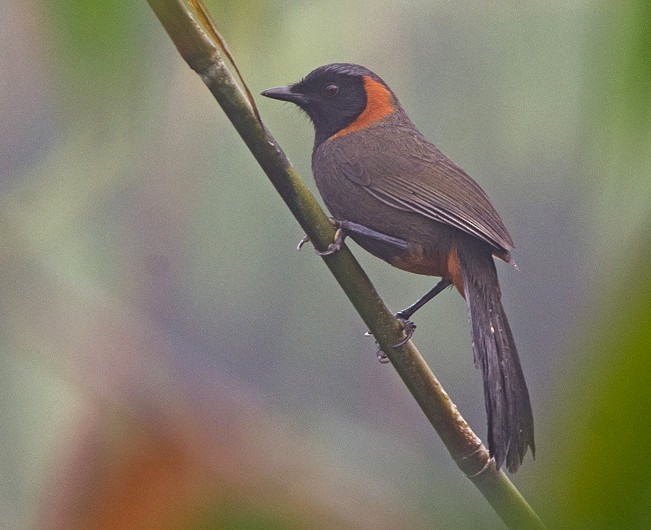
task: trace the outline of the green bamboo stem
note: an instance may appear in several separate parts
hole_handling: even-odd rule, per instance
[[[418,403],[459,467],[481,492],[505,523],[511,528],[544,528],[542,522],[504,473],[496,468],[485,447],[463,418],[414,345],[410,340],[400,348],[391,347],[403,338],[403,329],[384,303],[359,264],[350,251],[345,246],[340,252],[322,258]],[[216,40],[216,36],[205,25],[206,21],[181,0],[147,0],[187,64],[202,78],[280,195],[316,248],[324,251],[334,239],[334,229],[312,194],[303,183],[281,149],[260,121],[246,96],[226,66],[221,46]]]

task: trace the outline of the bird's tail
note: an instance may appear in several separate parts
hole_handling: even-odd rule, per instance
[[[473,246],[458,252],[458,263],[463,282],[464,293],[467,304],[472,335],[475,365],[482,370],[488,425],[488,446],[498,468],[505,463],[509,472],[515,472],[522,462],[528,446],[535,454],[533,416],[528,391],[511,330],[501,302],[501,297],[495,265],[492,255],[484,249]]]

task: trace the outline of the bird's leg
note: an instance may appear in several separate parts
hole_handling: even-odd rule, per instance
[[[335,228],[337,229],[334,240],[325,251],[321,251],[315,250],[317,255],[324,256],[333,254],[340,250],[347,235],[352,234],[360,235],[389,244],[400,249],[407,249],[407,241],[390,236],[353,222],[342,220],[338,220],[329,218]],[[298,244],[297,249],[300,250],[305,243],[309,241],[309,237],[305,235]]]
[[[395,316],[402,325],[405,337],[397,343],[392,346],[395,348],[399,348],[408,342],[412,337],[416,328],[416,324],[409,319],[414,313],[446,288],[451,285],[451,281],[447,279],[441,279],[434,287],[412,305],[396,313]],[[378,348],[377,354],[379,362],[388,362],[385,353]]]
[[[395,314],[396,318],[407,320],[419,309],[445,289],[450,286],[452,282],[448,279],[443,278],[429,291],[413,304]]]
[[[393,237],[360,224],[349,221],[336,221],[338,226],[343,229],[348,233],[363,236],[385,243],[403,250],[407,250],[408,246],[407,241],[399,238]]]
[[[416,328],[416,325],[409,319],[414,313],[446,288],[451,285],[451,281],[447,279],[443,278],[428,292],[413,304],[395,314],[395,317],[402,322],[404,328],[405,338],[393,346],[395,348],[400,347],[410,340],[413,335]]]
[[[345,237],[349,234],[355,234],[388,244],[398,249],[404,250],[408,250],[408,244],[406,240],[390,236],[377,231],[360,224],[349,221],[342,220],[338,220],[330,218],[330,220],[337,229],[334,242],[324,251],[315,250],[317,255],[324,256],[333,254],[341,250]],[[404,339],[394,345],[395,348],[402,346],[411,339],[416,328],[415,324],[408,319],[411,315],[445,288],[451,284],[448,280],[441,280],[437,285],[414,304],[396,314],[396,318],[402,323],[405,335]],[[377,356],[379,361],[384,363],[389,361],[384,353],[378,347]],[[305,235],[298,244],[297,249],[300,250],[305,243],[309,241],[309,237]]]

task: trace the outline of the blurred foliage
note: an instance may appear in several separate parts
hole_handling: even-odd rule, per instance
[[[293,252],[301,233],[198,78],[182,62],[145,2],[42,1],[0,4],[0,292],[0,526],[83,527],[93,522],[108,527],[148,522],[164,529],[187,523],[236,528],[306,526],[320,520],[322,527],[500,527],[496,516],[455,467],[391,369],[375,362],[372,342],[321,263],[309,252]],[[394,89],[418,126],[485,187],[515,237],[520,273],[501,267],[502,288],[532,393],[537,424],[537,461],[528,460],[513,481],[554,527],[643,527],[651,525],[648,389],[651,299],[649,222],[651,218],[651,6],[647,1],[547,3],[410,2],[284,2],[207,2],[253,91],[297,80],[318,65],[335,61],[359,62],[378,72]],[[422,311],[416,341],[460,409],[480,434],[486,430],[479,374],[473,369],[463,303],[451,293]],[[309,123],[292,107],[259,101],[264,120],[309,182]],[[402,308],[430,287],[432,280],[394,270],[355,250],[391,307]]]
[[[601,26],[593,59],[595,68],[590,80],[598,89],[588,103],[593,123],[585,163],[598,176],[585,187],[595,199],[590,216],[585,221],[594,223],[598,236],[595,241],[601,254],[594,259],[606,270],[596,278],[599,283],[584,309],[588,317],[571,351],[570,371],[561,380],[555,409],[559,411],[561,420],[555,425],[553,438],[563,442],[553,449],[558,463],[548,470],[546,480],[550,519],[563,526],[602,528],[642,528],[651,525],[651,464],[646,455],[651,439],[648,375],[651,371],[651,283],[648,272],[651,261],[651,252],[649,176],[651,172],[651,38],[651,3],[644,1],[609,6]]]
[[[651,284],[648,280],[648,268],[651,261],[651,236],[640,233],[640,247],[629,250],[629,265],[624,274],[611,289],[610,300],[597,302],[599,315],[590,323],[588,335],[574,355],[585,356],[588,351],[593,363],[582,363],[563,379],[565,387],[558,391],[563,400],[558,404],[563,432],[556,428],[557,440],[562,440],[562,446],[554,448],[555,463],[553,476],[547,477],[550,519],[563,526],[570,523],[583,528],[588,521],[592,528],[645,528],[650,521],[649,499],[651,484],[647,454],[651,441],[651,413],[647,405],[649,398],[648,374],[651,370]],[[561,402],[574,401],[572,408],[564,408]]]
[[[582,190],[592,198],[587,204],[590,208],[586,213],[586,228],[592,232],[603,256],[599,265],[619,267],[612,255],[630,252],[631,244],[648,227],[649,211],[649,177],[651,171],[651,106],[648,101],[651,90],[651,33],[648,26],[651,21],[651,2],[638,0],[620,5],[606,3],[595,30],[595,43],[586,84],[585,104],[589,118],[587,122],[585,164],[589,171]]]

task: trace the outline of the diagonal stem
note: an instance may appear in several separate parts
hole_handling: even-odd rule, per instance
[[[477,487],[508,526],[516,528],[545,528],[541,521],[503,471],[497,470],[485,447],[463,418],[412,342],[408,341],[399,348],[391,347],[403,338],[403,328],[383,302],[364,271],[345,245],[340,252],[322,258],[383,350],[387,355],[459,467]],[[201,77],[315,247],[324,251],[334,239],[335,230],[316,200],[303,183],[283,152],[257,116],[252,102],[238,85],[225,64],[222,52],[226,45],[215,41],[218,31],[201,25],[210,22],[204,9],[199,15],[193,14],[183,0],[147,0],[188,65]]]

